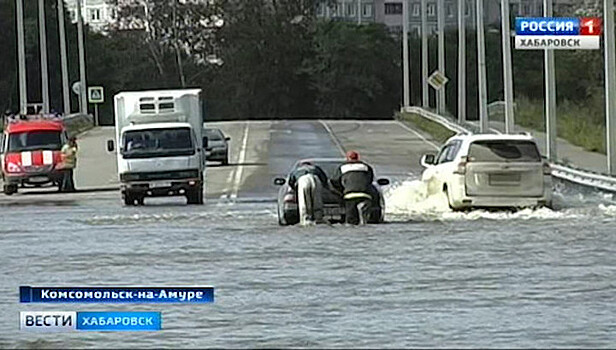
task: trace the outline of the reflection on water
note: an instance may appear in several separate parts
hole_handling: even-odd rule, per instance
[[[616,207],[610,198],[561,194],[562,210],[451,213],[442,198],[426,196],[419,182],[400,183],[387,193],[388,224],[353,227],[342,225],[303,227],[278,227],[274,203],[209,203],[203,207],[181,206],[122,207],[114,197],[107,200],[81,199],[76,207],[16,207],[0,213],[0,347],[62,348],[79,347],[419,347],[612,347],[616,342],[616,304],[613,299],[616,276]],[[215,285],[216,303],[208,305],[27,305],[18,303],[18,285],[91,286],[174,285]],[[154,333],[105,333],[31,334],[17,332],[20,310],[105,311],[163,311],[163,331]]]

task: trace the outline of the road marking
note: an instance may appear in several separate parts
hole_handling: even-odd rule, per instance
[[[399,121],[397,122],[405,129],[413,133],[426,143],[430,144],[431,145],[436,149],[439,150],[437,149],[441,148],[431,141],[428,140],[422,135],[413,129],[409,127],[403,123]]]
[[[333,132],[331,128],[322,120],[318,120],[326,130],[328,133],[331,139],[338,149],[342,155],[343,155],[347,154],[344,148]]]
[[[243,169],[246,157],[247,145],[249,130],[249,124],[250,123],[246,122],[244,132],[242,144],[240,151],[239,157],[238,158],[237,169],[235,173],[234,180],[233,192],[230,197],[233,199],[237,198],[242,177]]]

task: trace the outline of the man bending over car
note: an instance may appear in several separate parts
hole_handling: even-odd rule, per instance
[[[328,181],[327,176],[321,168],[308,161],[303,161],[290,176],[289,180],[289,184],[295,191],[298,197],[298,204],[300,224],[305,225],[323,222],[323,206],[321,190],[323,186],[327,186]]]

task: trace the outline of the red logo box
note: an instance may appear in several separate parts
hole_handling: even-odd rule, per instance
[[[603,22],[602,18],[593,17],[580,18],[580,35],[585,36],[598,36],[602,34],[603,27],[602,29]]]

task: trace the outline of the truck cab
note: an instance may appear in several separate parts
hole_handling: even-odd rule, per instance
[[[145,197],[185,196],[189,204],[203,204],[204,175],[206,155],[202,133],[203,125],[200,97],[201,90],[196,89],[174,90],[131,92],[124,92],[115,96],[116,140],[108,142],[108,150],[116,152],[122,197],[126,205],[143,205]]]
[[[17,192],[20,187],[38,187],[49,185],[60,187],[63,175],[61,148],[68,140],[68,133],[61,119],[55,116],[39,115],[12,117],[6,123],[0,142],[0,163],[2,171],[3,189],[5,195],[11,195]]]

